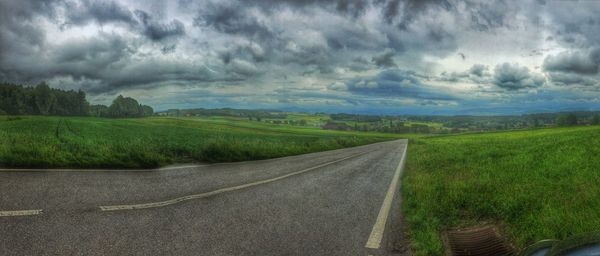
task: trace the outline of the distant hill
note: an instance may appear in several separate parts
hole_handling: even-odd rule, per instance
[[[242,117],[265,118],[286,118],[286,115],[282,111],[274,110],[256,110],[244,109],[224,108],[214,109],[197,108],[193,109],[168,109],[170,110],[156,112],[156,115],[163,116],[181,116],[179,117],[188,116],[223,116]]]
[[[485,116],[463,115],[450,116],[438,115],[371,115],[344,113],[327,114],[322,112],[316,113],[307,113],[287,112],[276,110],[260,110],[225,108],[213,109],[197,108],[195,109],[173,109],[157,112],[156,115],[181,117],[192,116],[213,116],[236,117],[275,124],[287,124],[305,126],[318,126],[328,129],[342,129],[326,124],[333,122],[337,124],[343,124],[345,130],[372,131],[391,133],[444,133],[474,131],[486,131],[509,130],[543,127],[578,125],[589,125],[600,124],[600,111],[583,111],[510,115]]]

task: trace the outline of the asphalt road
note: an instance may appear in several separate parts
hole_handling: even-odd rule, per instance
[[[406,139],[351,148],[268,160],[199,166],[184,166],[166,170],[132,171],[71,171],[67,170],[29,171],[0,171],[0,255],[401,255],[405,253],[400,230],[399,205],[399,185],[394,182],[401,172],[401,160],[405,155]]]

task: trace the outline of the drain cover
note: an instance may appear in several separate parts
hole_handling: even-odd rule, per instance
[[[457,256],[467,256],[484,255],[488,256],[503,255],[514,255],[514,249],[502,238],[497,230],[494,226],[488,225],[484,226],[448,231],[446,234],[446,240],[450,255]]]

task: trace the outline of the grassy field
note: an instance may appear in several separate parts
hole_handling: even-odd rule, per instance
[[[262,121],[271,123],[276,122],[297,122],[304,121],[306,126],[320,127],[328,122],[330,119],[329,115],[325,114],[311,114],[307,113],[285,112],[281,112],[272,114],[283,114],[287,117],[283,118],[263,118]]]
[[[270,124],[229,118],[152,118],[130,119],[109,119],[85,117],[52,117],[30,116],[14,117],[0,116],[0,167],[38,167],[49,168],[64,167],[87,168],[97,167],[102,168],[146,168],[181,162],[220,162],[264,159],[354,146],[397,138],[402,136],[387,134],[332,131],[317,128]]]
[[[407,167],[403,181],[403,211],[408,224],[410,239],[416,255],[443,255],[443,247],[440,234],[446,229],[494,222],[516,247],[520,248],[542,239],[562,239],[577,233],[600,230],[600,156],[600,126],[583,127],[542,129],[536,130],[424,138],[412,140],[409,145]]]

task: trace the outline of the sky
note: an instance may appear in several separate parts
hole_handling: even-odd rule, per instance
[[[219,108],[223,107],[335,113],[439,115],[499,115],[578,110],[600,110],[600,1],[586,0],[529,1],[331,0],[216,0],[142,1],[42,0],[0,0],[0,81],[33,86],[42,81],[57,89],[84,90],[93,104],[108,104],[118,95],[133,97],[157,110],[173,108]]]

